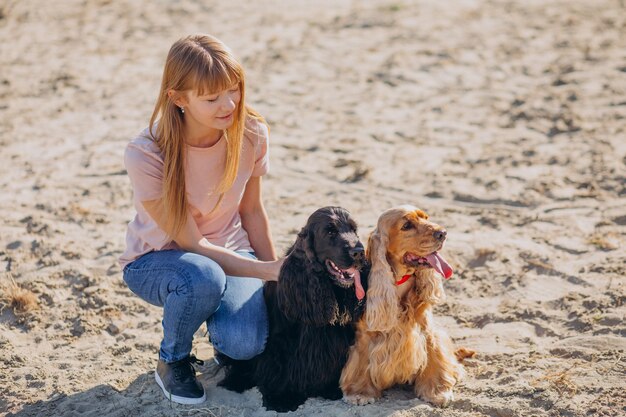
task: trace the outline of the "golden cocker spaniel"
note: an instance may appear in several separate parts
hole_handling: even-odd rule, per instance
[[[371,403],[381,396],[382,391],[396,384],[413,384],[415,395],[438,406],[443,406],[453,399],[453,386],[465,375],[461,362],[464,358],[473,356],[473,351],[462,348],[455,352],[450,337],[435,324],[432,313],[433,306],[443,301],[445,297],[441,277],[450,278],[453,270],[438,252],[443,246],[446,236],[445,228],[429,221],[427,214],[413,206],[406,205],[387,210],[379,217],[377,226],[370,236],[366,255],[371,264],[365,314],[357,325],[356,343],[351,347],[348,361],[342,372],[340,383],[346,401],[355,404]]]

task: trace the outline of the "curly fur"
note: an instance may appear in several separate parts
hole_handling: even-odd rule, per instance
[[[412,266],[404,261],[404,255],[409,252],[425,256],[442,248],[443,242],[434,238],[434,232],[443,230],[440,226],[428,221],[428,214],[412,206],[402,206],[385,211],[381,216],[368,242],[367,257],[371,264],[367,297],[366,313],[357,326],[356,342],[350,351],[349,358],[341,377],[341,387],[346,401],[356,404],[370,403],[381,396],[382,391],[396,384],[413,384],[416,396],[437,405],[446,405],[453,397],[452,388],[462,378],[464,371],[460,361],[474,354],[470,349],[460,349],[455,353],[449,336],[435,324],[432,313],[433,306],[443,301],[445,297],[441,278],[432,268]],[[395,282],[405,274],[412,275],[411,279],[398,287]]]
[[[285,411],[294,410],[309,397],[318,396],[330,399],[339,399],[342,395],[339,385],[340,373],[347,359],[349,347],[354,343],[355,325],[363,312],[365,300],[357,300],[354,287],[342,288],[332,279],[325,262],[329,258],[342,269],[355,265],[363,268],[361,274],[363,287],[367,289],[367,274],[363,246],[356,233],[356,225],[346,210],[336,207],[325,207],[312,214],[305,227],[301,230],[282,267],[278,282],[269,282],[265,285],[264,292],[270,320],[270,332],[265,350],[262,354],[249,361],[235,361],[228,367],[225,378],[219,385],[240,392],[257,385],[263,397],[263,405],[269,410]]]

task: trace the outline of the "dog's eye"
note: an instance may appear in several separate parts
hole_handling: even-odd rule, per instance
[[[327,234],[331,236],[335,236],[338,232],[336,228],[332,227],[328,227],[330,228],[327,228]]]
[[[401,230],[405,231],[408,230],[412,229],[414,227],[412,223],[411,222],[407,222],[402,225]]]

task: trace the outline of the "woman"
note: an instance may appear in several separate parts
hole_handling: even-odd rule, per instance
[[[120,258],[126,284],[137,295],[149,303],[163,307],[163,336],[155,378],[165,395],[173,401],[185,404],[199,404],[206,399],[202,385],[197,381],[192,363],[198,360],[190,355],[193,335],[203,322],[207,323],[210,339],[219,356],[246,360],[262,352],[268,332],[267,313],[263,298],[262,280],[276,280],[282,261],[277,260],[271,237],[268,219],[261,198],[261,177],[269,170],[268,129],[263,118],[245,104],[244,70],[224,44],[207,34],[181,38],[171,47],[166,62],[159,96],[148,129],[128,144],[125,153],[125,164],[133,187],[136,216],[128,226],[126,251]]]

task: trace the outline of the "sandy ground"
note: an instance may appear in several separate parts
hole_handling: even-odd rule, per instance
[[[267,416],[256,388],[241,396],[216,387],[220,375],[202,374],[209,400],[201,407],[170,405],[152,379],[161,333],[160,310],[137,299],[124,285],[116,260],[123,249],[125,228],[132,215],[131,192],[121,159],[125,143],[147,125],[158,88],[165,54],[173,41],[189,33],[210,32],[229,44],[247,68],[250,101],[272,125],[271,172],[265,179],[264,195],[278,249],[285,250],[310,213],[322,205],[342,205],[354,213],[365,239],[382,210],[403,203],[414,203],[450,230],[446,254],[457,275],[446,284],[448,299],[435,313],[457,343],[479,351],[467,365],[468,379],[456,389],[456,400],[446,409],[433,408],[401,388],[389,390],[378,404],[361,407],[311,398],[291,416],[616,416],[626,414],[626,306],[626,7],[623,0],[513,1],[259,1],[251,2],[112,0],[55,1],[5,0],[0,3],[0,196],[0,414],[15,416]],[[15,304],[18,291],[34,295],[36,306],[24,312]],[[211,357],[211,348],[200,329],[194,350],[202,359]]]

